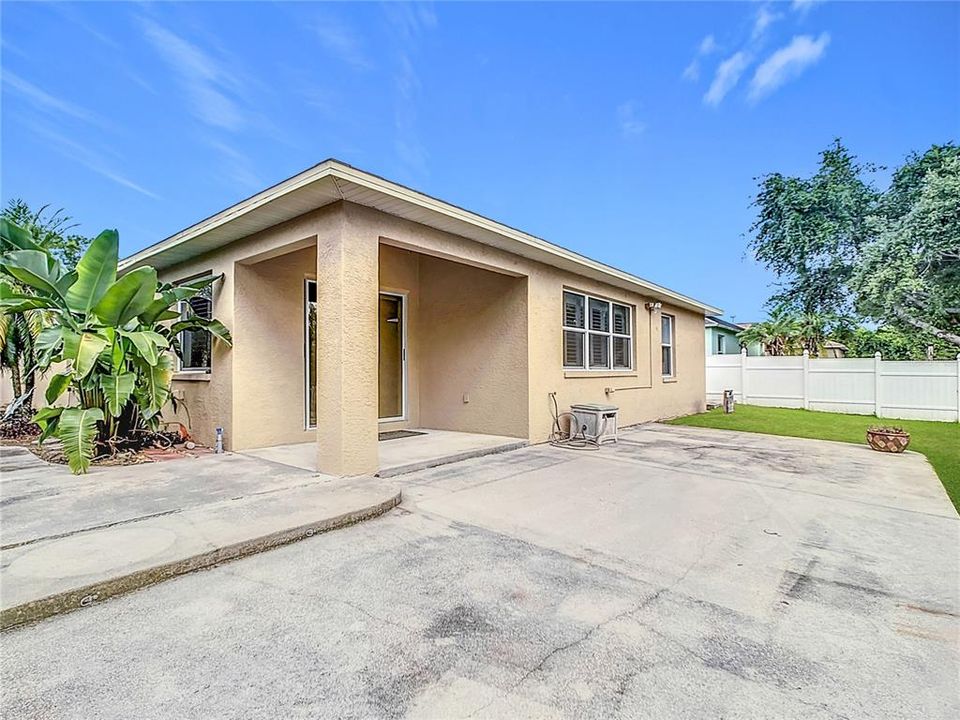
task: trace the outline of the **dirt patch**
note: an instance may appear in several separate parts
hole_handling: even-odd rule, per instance
[[[195,446],[189,449],[182,445],[175,445],[168,448],[146,448],[138,450],[122,450],[115,453],[95,457],[90,464],[94,466],[127,466],[185,458],[194,458],[213,453],[213,449],[203,446]],[[24,436],[16,438],[0,438],[0,445],[24,447],[41,459],[48,463],[64,465],[68,464],[67,458],[58,440],[47,440],[42,446],[37,444],[37,436]]]

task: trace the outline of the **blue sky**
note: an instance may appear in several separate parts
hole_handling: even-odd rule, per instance
[[[722,307],[742,322],[761,317],[771,278],[745,254],[755,177],[766,172],[810,173],[820,150],[839,135],[861,158],[893,167],[911,151],[957,138],[960,121],[960,5],[953,3],[843,3],[806,1],[767,3],[513,4],[107,3],[64,4],[6,3],[2,5],[2,197],[66,208],[86,234],[117,226],[126,255],[331,155]]]

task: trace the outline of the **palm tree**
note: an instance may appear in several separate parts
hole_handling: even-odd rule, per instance
[[[32,411],[32,396],[36,380],[37,356],[35,350],[37,336],[48,323],[47,313],[42,310],[27,310],[16,314],[0,313],[0,374],[10,372],[15,399],[26,395],[22,403],[25,413]],[[49,251],[69,269],[74,268],[83,251],[89,244],[89,239],[70,231],[77,226],[60,209],[48,214],[47,204],[34,212],[22,199],[12,199],[0,216],[15,223],[27,231],[38,246]],[[15,292],[22,292],[25,288],[13,279],[8,281]]]
[[[774,356],[780,356],[788,354],[797,348],[800,335],[799,323],[793,315],[786,309],[780,306],[772,311],[769,319],[752,325],[737,335],[743,344],[758,343],[762,345],[766,354]]]
[[[804,313],[797,318],[799,339],[803,348],[809,351],[811,356],[818,356],[823,345],[827,338],[828,329],[834,322],[833,316],[816,313]]]

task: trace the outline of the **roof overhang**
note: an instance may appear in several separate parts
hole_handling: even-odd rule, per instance
[[[717,308],[479,215],[335,160],[330,159],[263,191],[124,259],[120,264],[121,272],[148,264],[160,269],[170,267],[326,205],[341,200],[366,206],[530,259],[708,315],[718,315],[722,312]]]

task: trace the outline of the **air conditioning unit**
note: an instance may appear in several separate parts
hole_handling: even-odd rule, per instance
[[[599,444],[617,443],[618,421],[618,406],[599,404],[576,404],[571,406],[571,414],[575,417],[576,427],[571,428],[571,437],[584,437]]]

